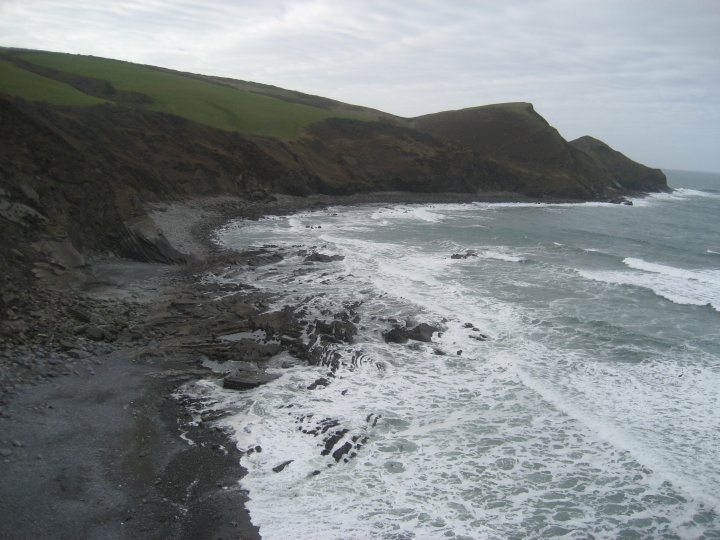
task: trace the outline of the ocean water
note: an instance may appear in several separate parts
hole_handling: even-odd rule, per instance
[[[271,244],[290,254],[282,262],[253,270],[232,267],[218,279],[249,283],[274,294],[271,309],[301,303],[310,318],[326,318],[349,302],[358,302],[359,332],[353,344],[335,345],[340,368],[330,377],[327,366],[276,368],[282,378],[244,394],[222,390],[218,381],[201,381],[188,387],[206,410],[220,409],[230,413],[218,422],[232,431],[240,450],[253,450],[241,459],[248,473],[240,482],[250,495],[248,507],[264,538],[457,538],[720,538],[720,175],[670,172],[668,181],[677,191],[635,200],[633,206],[593,203],[569,205],[535,204],[391,205],[339,208],[230,224],[218,233],[218,241],[237,250]],[[391,328],[391,320],[442,325],[431,343],[385,344],[381,333]],[[345,256],[343,260],[304,266],[300,249]],[[336,460],[332,454],[347,444],[353,449]],[[327,377],[329,384],[308,389],[320,377]]]

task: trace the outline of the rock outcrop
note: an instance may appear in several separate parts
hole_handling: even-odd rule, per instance
[[[598,141],[589,144],[586,137],[569,143],[528,103],[505,103],[444,112],[418,117],[411,124],[418,130],[461,145],[495,163],[504,173],[501,185],[504,190],[535,196],[564,196],[582,199],[609,199],[627,192],[658,191],[667,189],[665,176],[658,170],[650,169],[632,161]]]
[[[440,331],[440,328],[426,323],[421,323],[411,328],[396,325],[390,330],[382,335],[386,343],[395,343],[402,344],[406,343],[410,340],[419,341],[428,343],[432,341],[433,334]]]
[[[668,190],[665,176],[661,170],[647,167],[632,160],[621,153],[613,149],[604,142],[589,136],[584,136],[569,142],[570,145],[590,156],[593,162],[615,185],[621,191],[647,192],[664,191]]]

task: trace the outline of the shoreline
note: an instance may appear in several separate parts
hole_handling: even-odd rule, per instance
[[[4,480],[0,488],[0,535],[4,538],[196,538],[200,536],[231,538],[260,538],[244,507],[246,496],[239,488],[239,454],[224,434],[204,425],[192,426],[185,404],[171,396],[181,384],[209,375],[192,352],[185,351],[164,326],[176,316],[169,309],[178,292],[186,292],[189,279],[180,268],[123,261],[103,261],[94,268],[105,280],[118,279],[118,286],[98,285],[81,294],[106,298],[105,309],[133,309],[132,317],[146,318],[139,328],[106,321],[103,337],[77,337],[69,351],[36,345],[25,346],[27,364],[22,366],[18,354],[21,347],[5,346],[1,355],[14,362],[19,375],[14,379],[4,373],[0,403],[0,465]],[[138,280],[151,279],[156,291],[137,291]],[[94,320],[102,315],[93,306],[85,312]]]
[[[379,193],[350,196],[275,197],[262,203],[231,197],[206,197],[153,205],[149,216],[173,248],[190,256],[186,266],[173,266],[108,258],[94,258],[89,266],[40,278],[34,285],[51,309],[47,315],[55,326],[48,330],[49,320],[32,320],[40,305],[16,306],[18,320],[27,326],[19,335],[33,335],[25,343],[1,333],[0,353],[9,362],[0,374],[0,463],[6,478],[0,493],[0,537],[192,538],[196,537],[261,538],[244,505],[248,497],[237,485],[242,475],[239,453],[228,436],[207,425],[191,426],[187,404],[170,397],[185,382],[218,375],[202,365],[202,357],[220,361],[250,356],[263,360],[279,352],[275,349],[222,342],[216,336],[264,326],[282,335],[298,323],[290,318],[262,319],[264,294],[248,289],[198,284],[195,275],[233,265],[259,266],[273,261],[266,251],[240,253],[219,248],[213,241],[212,233],[228,222],[337,206],[368,204],[430,204],[467,202],[517,202],[558,203],[579,201],[520,198],[510,194],[468,198],[467,194]],[[308,362],[308,350],[292,350],[292,342],[281,346]]]
[[[256,314],[258,310],[244,293],[219,308],[206,301],[218,288],[201,286],[194,278],[198,273],[225,265],[235,254],[221,253],[208,237],[217,226],[241,215],[246,200],[216,200],[193,200],[177,204],[178,223],[164,227],[169,236],[184,236],[194,241],[187,266],[169,265],[100,257],[81,268],[58,270],[35,281],[32,291],[10,290],[13,319],[0,329],[0,465],[5,482],[0,483],[0,535],[4,538],[261,538],[244,507],[246,495],[237,485],[241,475],[240,454],[226,435],[207,425],[193,425],[185,402],[172,396],[183,383],[215,375],[201,364],[200,357],[219,346],[214,337],[219,327],[234,323],[238,313]]]

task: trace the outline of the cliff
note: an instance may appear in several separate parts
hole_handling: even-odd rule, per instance
[[[591,158],[596,168],[600,170],[606,179],[610,178],[618,189],[642,192],[650,192],[667,189],[665,174],[660,170],[647,167],[633,161],[621,153],[613,149],[603,142],[590,136],[584,136],[569,142],[571,146],[583,152]]]
[[[42,238],[68,242],[81,251],[109,251],[142,259],[171,261],[183,258],[148,229],[144,211],[148,203],[186,197],[227,194],[251,200],[267,200],[278,194],[305,196],[313,194],[346,194],[389,191],[466,194],[467,200],[482,197],[612,200],[627,194],[668,189],[662,173],[634,162],[589,136],[569,143],[527,103],[500,104],[439,113],[408,119],[365,108],[261,84],[185,73],[100,58],[0,48],[0,217],[4,230],[2,250],[19,249]]]
[[[506,103],[445,112],[418,117],[411,124],[419,130],[461,144],[477,153],[502,165],[509,173],[504,187],[510,191],[541,196],[546,195],[565,196],[583,199],[611,199],[629,192],[647,192],[667,189],[666,179],[660,171],[635,163],[618,152],[612,155],[580,140],[569,143],[528,103]],[[610,152],[615,152],[598,140]]]

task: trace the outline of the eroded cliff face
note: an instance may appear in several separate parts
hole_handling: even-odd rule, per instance
[[[597,144],[583,143],[581,139],[569,143],[528,103],[507,103],[446,112],[418,117],[411,124],[419,130],[462,145],[505,166],[516,180],[513,191],[538,195],[562,195],[588,199],[605,199],[623,195],[627,192],[654,191],[667,189],[665,177],[661,172],[634,162],[598,141],[604,148],[600,149]]]
[[[39,239],[65,240],[80,251],[99,250],[142,259],[171,262],[183,259],[143,224],[147,203],[177,198],[226,194],[262,201],[276,193],[294,195],[326,194],[339,195],[368,192],[463,193],[470,198],[495,194],[534,198],[611,199],[630,193],[668,189],[662,172],[639,165],[599,141],[586,137],[568,144],[529,104],[508,104],[441,113],[403,122],[363,121],[334,118],[312,124],[301,137],[289,140],[245,136],[199,124],[186,119],[133,106],[103,105],[79,108],[54,106],[11,98],[0,98],[0,217],[3,227],[3,253],[13,248],[21,250]]]
[[[649,168],[634,161],[599,140],[589,136],[583,136],[568,143],[588,155],[592,160],[594,165],[602,172],[604,177],[611,180],[621,189],[629,191],[645,192],[668,191],[666,176],[660,169]]]
[[[585,200],[613,199],[628,193],[668,189],[662,173],[634,162],[618,153],[612,154],[612,159],[599,159],[595,149],[569,143],[527,103],[513,103],[440,113],[417,118],[400,125],[388,123],[332,119],[316,123],[308,129],[303,137],[293,141],[259,140],[260,146],[288,169],[317,179],[317,188],[324,192],[344,194],[364,191],[457,192],[472,194],[496,192],[514,193],[519,196],[572,198]]]
[[[303,137],[292,141],[263,140],[257,143],[287,169],[316,179],[318,192],[330,194],[347,194],[367,192],[404,191],[415,193],[439,193],[448,192],[474,194],[480,191],[500,191],[504,188],[497,164],[468,149],[412,129],[380,122],[366,122],[337,119],[332,119],[312,125]]]
[[[283,186],[292,186],[300,192],[312,192],[316,186],[304,184],[304,178],[286,178],[290,173],[264,153],[256,144],[240,135],[209,128],[172,116],[106,105],[88,108],[62,108],[33,103],[0,99],[0,140],[3,156],[0,162],[0,194],[6,205],[20,204],[29,209],[24,217],[3,220],[3,227],[19,236],[36,234],[65,235],[80,249],[112,250],[121,254],[132,255],[139,247],[126,225],[142,217],[145,203],[182,197],[222,194],[240,195],[251,198],[260,198]]]

